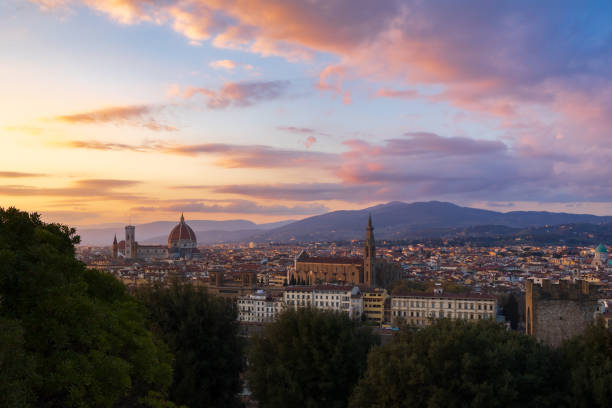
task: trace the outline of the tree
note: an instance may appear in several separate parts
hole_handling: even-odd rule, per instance
[[[0,316],[0,393],[5,407],[14,408],[31,406],[34,399],[33,391],[34,373],[34,366],[32,357],[25,353],[23,337],[23,329],[18,321],[7,319]]]
[[[530,406],[537,407],[554,406],[559,402],[557,373],[560,362],[555,352],[526,335],[506,331],[504,327],[491,321],[470,322],[443,320],[423,329],[405,327],[386,345],[372,350],[368,358],[367,370],[351,397],[351,407],[495,407]]]
[[[177,404],[185,404],[191,408],[204,407],[229,407],[238,405],[237,395],[241,389],[240,372],[243,366],[242,344],[238,334],[239,329],[236,309],[234,303],[222,298],[210,295],[202,288],[174,283],[168,288],[156,286],[141,289],[136,295],[147,308],[153,331],[159,334],[166,342],[175,356],[173,382],[169,392],[170,399]]]
[[[520,321],[520,317],[519,304],[513,292],[508,295],[503,296],[500,303],[505,317],[510,323],[512,329],[516,330]]]
[[[157,342],[145,325],[144,311],[115,278],[100,272],[86,269],[84,264],[76,260],[74,246],[79,240],[74,230],[62,225],[43,223],[37,214],[30,214],[13,209],[0,209],[0,316],[18,323],[22,330],[22,345],[27,357],[33,360],[33,377],[32,388],[35,406],[62,406],[105,407],[136,404],[138,398],[152,390],[164,393],[171,380],[170,355],[163,344]]]
[[[562,350],[567,371],[569,375],[569,405],[576,407],[612,407],[612,330],[604,328],[604,322],[600,321],[586,329],[584,333],[569,340],[562,345]]]
[[[248,350],[248,368],[246,376],[250,388],[261,407],[345,407],[352,388],[365,368],[366,358],[369,349],[378,342],[378,338],[372,335],[370,329],[351,319],[343,313],[306,308],[297,310],[287,310],[273,323],[267,326],[260,335],[252,338]]]

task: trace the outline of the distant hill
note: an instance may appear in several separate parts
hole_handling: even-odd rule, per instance
[[[225,221],[207,220],[187,220],[188,225],[195,231],[199,242],[204,244],[218,242],[222,242],[228,240],[235,240],[233,238],[262,233],[267,230],[283,226],[295,220],[289,220],[272,223],[257,224],[247,220],[229,220]],[[149,244],[162,244],[167,243],[167,238],[170,231],[178,222],[178,221],[159,221],[136,225],[136,241]],[[81,245],[110,245],[116,233],[118,241],[124,239],[125,233],[123,225],[118,227],[100,228],[78,228],[77,232],[81,237]],[[217,235],[220,239],[213,239]],[[240,233],[240,231],[249,231],[248,233],[244,232]]]
[[[372,214],[376,239],[401,239],[437,237],[449,233],[449,229],[455,229],[479,226],[491,226],[521,228],[566,224],[600,224],[612,222],[612,216],[603,217],[585,214],[578,214],[524,211],[500,212],[464,207],[446,202],[431,201],[410,203],[393,202],[360,210],[336,211],[308,218],[258,234],[250,239],[261,241],[318,241],[363,239],[368,214]]]
[[[524,230],[537,227],[577,224],[582,231],[589,225],[599,225],[598,231],[603,234],[612,227],[612,216],[526,211],[499,212],[459,206],[448,202],[431,201],[414,203],[392,202],[358,210],[336,211],[296,221],[291,220],[267,224],[258,224],[245,220],[214,221],[210,220],[187,220],[196,233],[199,244],[212,244],[222,242],[239,242],[258,241],[291,242],[360,240],[364,237],[368,214],[372,215],[376,239],[399,240],[453,238],[506,237],[535,233],[540,236],[540,230]],[[136,226],[136,240],[144,244],[166,244],[168,234],[177,221],[159,221]],[[84,245],[110,245],[115,233],[120,241],[124,235],[123,227],[78,230]],[[556,240],[563,240],[570,230],[557,229]],[[542,239],[552,236],[546,232]]]

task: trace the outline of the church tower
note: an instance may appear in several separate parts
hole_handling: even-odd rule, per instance
[[[136,258],[136,250],[135,231],[135,227],[131,225],[127,225],[125,228],[125,258],[130,259]]]
[[[375,286],[376,283],[375,274],[376,249],[372,223],[371,215],[369,215],[368,224],[366,228],[366,236],[364,250],[364,282],[366,285]]]
[[[116,234],[115,234],[112,246],[112,259],[115,260],[117,259],[118,255],[118,244],[116,236]]]

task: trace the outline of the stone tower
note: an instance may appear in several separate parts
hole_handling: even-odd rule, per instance
[[[118,244],[116,236],[116,234],[115,234],[112,246],[112,259],[116,260],[118,256]]]
[[[375,286],[376,282],[375,273],[376,249],[371,216],[369,214],[368,225],[366,228],[366,236],[364,250],[364,282],[366,285]]]
[[[130,259],[136,258],[136,250],[135,231],[135,227],[131,225],[127,225],[125,228],[125,258]]]

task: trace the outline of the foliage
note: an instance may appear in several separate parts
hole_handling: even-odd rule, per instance
[[[247,354],[248,360],[247,380],[250,388],[262,407],[345,407],[351,391],[365,367],[367,352],[379,339],[372,335],[370,329],[342,313],[307,308],[298,310],[288,310],[281,314],[277,320],[264,329],[261,335],[252,338]]]
[[[503,311],[503,313],[507,321],[509,321],[512,329],[516,330],[520,321],[520,317],[519,304],[514,293],[510,293],[501,297],[499,303]]]
[[[468,322],[443,319],[421,330],[405,327],[387,344],[372,351],[368,357],[367,370],[351,397],[351,407],[497,407],[530,406],[537,407],[554,406],[558,402],[556,373],[558,372],[559,360],[555,352],[523,334],[505,331],[504,327],[491,321]]]
[[[569,402],[572,407],[612,407],[612,330],[605,328],[603,322],[599,321],[598,323],[587,328],[584,333],[564,343],[562,349],[569,377]]]
[[[31,356],[27,355],[24,349],[23,338],[23,329],[17,321],[0,317],[0,396],[2,396],[3,406],[10,408],[25,407],[31,406],[33,399],[32,389],[34,364]]]
[[[23,349],[34,364],[34,379],[30,384],[36,397],[35,406],[54,406],[107,407],[119,405],[134,405],[138,397],[147,394],[150,389],[164,392],[171,380],[170,356],[146,328],[143,309],[127,294],[123,285],[109,275],[88,269],[74,258],[74,245],[79,242],[74,230],[62,225],[43,223],[37,214],[30,214],[12,208],[0,211],[0,316],[19,322],[23,330]]]
[[[205,289],[175,283],[167,288],[156,286],[142,289],[136,294],[147,308],[153,331],[159,334],[166,342],[175,356],[173,381],[170,391],[170,399],[178,404],[184,404],[192,408],[201,407],[229,407],[238,405],[237,395],[241,388],[240,373],[243,363],[241,340],[238,336],[238,327],[236,309],[232,301],[207,294]]]

